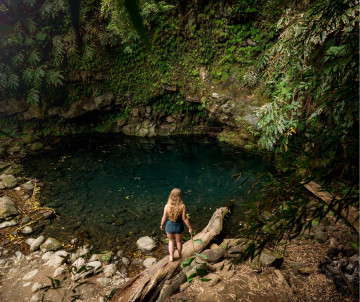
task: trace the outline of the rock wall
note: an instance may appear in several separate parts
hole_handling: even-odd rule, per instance
[[[186,93],[181,89],[181,95],[187,104],[197,104],[201,111],[195,109],[191,112],[181,112],[170,114],[165,114],[153,107],[154,100],[161,98],[161,95],[149,96],[149,102],[145,105],[133,105],[129,96],[123,96],[124,101],[116,101],[123,98],[114,95],[111,91],[98,96],[88,97],[83,97],[67,106],[49,106],[49,108],[43,109],[35,105],[29,105],[24,99],[18,100],[13,98],[0,101],[0,119],[10,118],[14,121],[24,122],[30,121],[39,123],[38,129],[45,126],[50,121],[61,121],[61,123],[71,123],[74,128],[79,119],[85,120],[90,124],[86,131],[92,131],[100,123],[108,125],[102,131],[121,133],[128,135],[147,136],[202,133],[207,131],[215,125],[218,129],[214,132],[222,132],[220,136],[222,140],[239,146],[252,145],[256,144],[256,139],[249,129],[256,129],[257,118],[254,112],[264,104],[255,96],[251,90],[239,86],[239,82],[235,76],[231,76],[224,82],[214,82],[205,67],[199,67],[199,74],[202,85],[194,91],[188,88]],[[91,76],[80,72],[71,74],[72,81],[87,82],[91,86]],[[162,87],[166,93],[180,93],[180,87],[166,85]],[[106,114],[114,114],[111,120],[107,117],[100,121],[96,121],[97,117]],[[106,79],[106,75],[102,75],[101,79],[96,78],[97,82]]]

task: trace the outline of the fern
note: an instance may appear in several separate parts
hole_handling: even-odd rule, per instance
[[[28,93],[27,98],[27,102],[32,105],[38,105],[39,103],[39,91],[33,88],[32,87]]]
[[[65,51],[61,36],[58,35],[53,38],[54,53],[55,61],[56,66],[58,66],[62,63],[64,56]]]
[[[10,88],[15,90],[15,89],[19,87],[19,78],[16,74],[12,74],[8,77],[8,81],[7,86]]]
[[[28,60],[29,64],[33,65],[37,65],[40,61],[40,54],[37,50],[33,50],[30,54],[28,58]]]
[[[63,82],[63,77],[59,71],[55,71],[51,70],[46,73],[46,76],[47,74],[46,80],[49,85],[57,87],[61,86]]]

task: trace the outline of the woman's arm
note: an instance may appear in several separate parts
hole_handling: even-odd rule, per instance
[[[161,222],[160,229],[163,230],[164,230],[164,225],[166,220],[167,214],[167,207],[165,204],[163,215]]]
[[[189,220],[186,215],[186,210],[185,205],[183,206],[182,219],[189,229],[189,232],[191,235],[192,231],[192,227]]]

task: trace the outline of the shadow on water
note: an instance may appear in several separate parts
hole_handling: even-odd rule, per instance
[[[163,209],[172,188],[180,187],[195,230],[200,231],[207,223],[215,208],[225,205],[230,201],[234,204],[232,219],[235,224],[242,214],[242,204],[248,200],[247,192],[254,177],[239,190],[239,184],[230,176],[240,172],[245,173],[249,171],[260,172],[268,168],[266,163],[260,158],[228,146],[221,146],[213,139],[202,137],[180,137],[150,138],[127,137],[115,135],[93,134],[61,138],[52,150],[47,150],[40,154],[29,156],[23,161],[26,174],[46,184],[41,192],[42,203],[55,209],[60,217],[43,231],[66,242],[75,237],[82,238],[101,250],[119,247],[133,249],[137,238],[147,235],[159,235],[163,234],[159,227]],[[252,195],[256,197],[256,191]]]

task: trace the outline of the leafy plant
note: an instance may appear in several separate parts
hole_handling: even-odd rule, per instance
[[[191,257],[182,263],[182,267],[186,267],[191,265],[195,259],[195,264],[190,271],[194,271],[187,277],[187,282],[191,282],[196,276],[199,276],[201,281],[209,281],[212,279],[204,278],[201,277],[207,274],[206,268],[206,264],[197,262],[196,257]],[[195,244],[201,244],[203,243],[201,239],[199,239],[193,240],[192,233],[191,235],[191,239],[193,247],[194,253],[194,255],[204,259],[204,260],[208,259],[206,256],[200,253],[196,253],[195,250]]]

